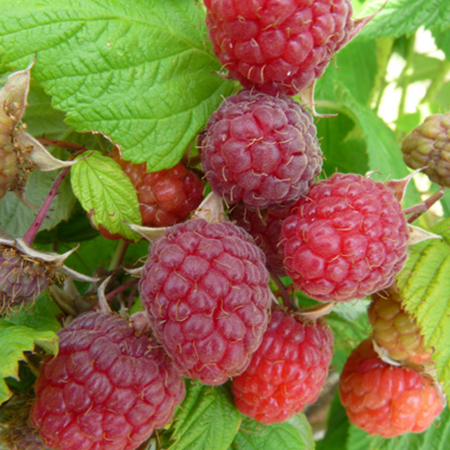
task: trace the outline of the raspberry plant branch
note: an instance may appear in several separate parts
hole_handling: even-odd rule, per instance
[[[112,271],[116,270],[120,265],[122,262],[128,248],[129,244],[128,242],[122,239],[120,239],[116,247],[116,249],[109,266],[109,270]]]
[[[421,203],[403,211],[405,215],[412,214],[408,219],[408,223],[412,224],[416,220],[424,213],[429,210],[432,206],[442,198],[445,192],[446,188],[442,187],[432,195],[428,199]]]
[[[60,188],[61,184],[70,171],[70,167],[65,167],[67,168],[62,169],[55,180],[45,200],[37,214],[33,222],[26,233],[23,238],[24,242],[28,245],[31,246],[43,222],[47,216],[53,200],[58,193]]]
[[[273,280],[276,284],[279,289],[279,292],[283,301],[283,305],[288,308],[294,311],[298,309],[298,306],[294,298],[294,297],[289,294],[288,290],[280,278],[280,277],[274,274],[270,274]]]
[[[140,279],[136,278],[124,284],[123,284],[106,295],[106,300],[109,302],[116,296],[127,289],[138,284],[139,280]]]

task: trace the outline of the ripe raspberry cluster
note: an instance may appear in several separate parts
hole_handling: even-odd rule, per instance
[[[271,305],[270,275],[281,285],[280,277],[290,276],[295,287],[320,302],[344,302],[373,295],[369,313],[377,345],[384,348],[391,358],[414,364],[428,363],[433,349],[425,348],[420,331],[402,308],[397,293],[389,288],[407,258],[408,227],[401,206],[390,186],[360,175],[337,173],[325,180],[314,182],[322,167],[322,154],[311,114],[292,97],[320,77],[335,53],[346,44],[356,31],[349,0],[205,0],[206,21],[214,52],[230,75],[240,81],[245,89],[223,101],[198,138],[198,147],[206,179],[215,193],[231,206],[227,221],[210,223],[203,219],[185,220],[203,199],[203,184],[199,177],[181,163],[161,172],[147,173],[146,164],[134,165],[122,160],[117,151],[112,154],[136,188],[144,226],[170,227],[163,236],[152,243],[139,283],[139,291],[153,337],[138,332],[122,318],[102,313],[86,313],[60,332],[59,355],[45,360],[35,388],[37,396],[30,415],[45,444],[57,450],[134,450],[156,429],[169,424],[186,391],[181,376],[215,387],[230,379],[236,407],[244,414],[266,424],[285,421],[316,400],[324,385],[333,355],[333,335],[324,318],[307,319],[305,314],[288,309],[289,303],[283,296],[283,307]],[[371,340],[366,340],[349,356],[341,376],[340,397],[351,421],[371,433],[388,437],[425,430],[443,409],[444,401],[435,380],[412,367],[390,365],[378,356]],[[445,185],[446,170],[444,137],[432,119],[404,144],[405,157],[423,163],[436,158],[426,138],[438,137],[439,161],[434,169]],[[1,271],[19,263],[2,255]],[[0,154],[4,168],[15,169],[7,154]],[[42,281],[37,277],[24,279],[27,289]],[[410,151],[410,140],[421,140],[420,150]],[[108,238],[118,238],[101,229]]]

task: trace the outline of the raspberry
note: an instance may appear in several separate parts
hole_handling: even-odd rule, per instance
[[[272,312],[272,316],[260,347],[253,355],[250,364],[243,374],[233,379],[232,384],[232,390],[236,406],[242,414],[252,417],[261,422],[267,424],[284,421],[303,410],[306,404],[313,403],[317,398],[325,381],[332,358],[334,337],[326,322],[320,319],[316,322],[303,321],[299,315],[289,314],[281,309],[277,309]]]
[[[171,168],[155,172],[146,172],[147,163],[136,164],[123,160],[116,149],[112,154],[113,159],[119,164],[135,186],[139,203],[143,226],[154,227],[168,227],[185,220],[192,211],[196,209],[203,199],[203,183],[196,173],[186,168],[181,162]],[[118,239],[123,237],[119,234],[113,234],[101,226],[97,228],[103,236],[109,239]]]
[[[245,231],[230,223],[209,223],[202,219],[193,219],[169,229],[164,236],[153,243],[139,285],[142,300],[155,334],[173,360],[176,368],[186,377],[199,379],[203,384],[216,385],[224,383],[228,378],[240,374],[247,366],[253,353],[258,347],[268,323],[271,298],[268,273],[264,266],[265,260],[264,255]]]
[[[31,409],[31,422],[40,429],[41,437],[49,447],[61,450],[134,450],[152,434],[154,428],[160,428],[171,422],[175,406],[182,402],[185,391],[183,380],[174,369],[163,349],[152,342],[144,335],[137,335],[132,327],[122,318],[98,312],[88,312],[75,319],[70,326],[59,331],[60,344],[58,356],[45,359],[35,386],[37,398]]]
[[[0,312],[9,311],[11,307],[32,302],[49,285],[53,284],[56,268],[50,263],[45,263],[24,255],[19,251],[11,247],[0,245]]]
[[[368,310],[368,316],[373,329],[373,336],[376,343],[387,350],[392,358],[399,360],[407,360],[413,363],[419,364],[428,363],[431,359],[432,349],[425,347],[423,336],[420,329],[416,324],[414,320],[402,307],[401,303],[402,299],[396,287],[390,288],[372,295],[372,302]]]
[[[13,188],[15,183],[18,179],[19,175],[19,165],[16,151],[14,149],[8,150],[4,147],[0,145],[0,199],[4,197],[10,188]],[[13,147],[12,146],[5,146],[7,147]]]
[[[283,249],[285,269],[297,287],[313,298],[322,301],[346,301],[367,296],[392,284],[394,277],[401,269],[407,257],[408,228],[400,204],[390,189],[383,184],[356,174],[343,174],[337,173],[327,180],[322,180],[312,185],[306,197],[301,199],[292,207],[291,212],[283,224],[281,235],[281,245]]]
[[[204,0],[207,10],[206,23],[215,54],[225,69],[247,89],[255,85],[263,92],[273,95],[281,94],[294,95],[322,75],[334,54],[349,41],[354,24],[351,19],[352,9],[350,2],[345,0]]]
[[[352,353],[346,362],[340,380],[340,397],[350,419],[354,424],[371,434],[380,435],[387,438],[410,432],[419,433],[427,429],[442,410],[445,405],[439,390],[429,378],[420,374],[411,368],[390,365],[382,361],[375,352],[370,339],[365,339]]]
[[[263,251],[266,257],[266,266],[271,274],[282,276],[287,276],[283,264],[283,256],[279,244],[282,223],[289,213],[289,208],[278,210],[266,210],[258,212],[247,210],[243,205],[238,205],[230,211],[229,217],[236,222],[237,225],[243,228],[253,237],[255,242]]]
[[[203,198],[203,184],[199,177],[191,170],[187,169],[181,162],[171,168],[155,172],[147,172],[146,163],[140,164],[133,164],[121,159],[119,154],[116,150],[112,156],[121,166],[132,182],[136,189],[144,226],[157,227],[166,227],[184,221],[195,208],[199,205]]]
[[[402,145],[403,159],[406,165],[414,169],[425,168],[424,171],[432,181],[442,186],[450,187],[450,113],[445,114],[437,114],[427,117],[424,122],[404,138]]]
[[[311,116],[299,103],[288,97],[274,97],[258,92],[242,90],[239,94],[225,99],[208,121],[205,132],[200,136],[199,146],[206,177],[214,192],[231,204],[241,202],[251,209],[281,208],[292,204],[305,193],[322,167],[322,155],[316,135],[316,130]]]

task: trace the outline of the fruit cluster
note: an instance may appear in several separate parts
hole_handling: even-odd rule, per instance
[[[231,76],[239,81],[245,89],[223,100],[198,137],[198,150],[205,177],[215,195],[227,205],[226,219],[208,221],[198,217],[187,220],[203,199],[203,183],[195,170],[188,169],[181,162],[169,169],[148,174],[146,164],[135,165],[123,160],[116,150],[111,156],[128,176],[136,190],[144,227],[167,228],[151,245],[137,285],[145,313],[145,327],[139,327],[116,313],[91,311],[79,315],[59,333],[59,355],[45,358],[35,385],[36,398],[30,412],[30,434],[39,429],[43,444],[56,450],[134,450],[153,434],[153,430],[168,425],[185,394],[184,377],[215,387],[231,380],[231,391],[238,411],[265,424],[285,421],[317,400],[323,388],[333,356],[334,334],[320,313],[301,310],[284,283],[320,302],[331,304],[373,296],[368,313],[374,338],[363,341],[348,358],[342,373],[338,393],[351,421],[368,432],[386,437],[425,430],[442,411],[445,401],[432,374],[431,353],[413,318],[405,311],[394,281],[406,262],[409,228],[398,196],[391,185],[357,174],[341,173],[316,181],[322,169],[322,154],[312,114],[292,96],[311,86],[321,76],[334,54],[354,36],[356,28],[349,0],[205,0],[207,26],[215,54]],[[10,306],[34,298],[47,286],[48,278],[30,262],[4,246],[0,247],[1,304]],[[434,117],[405,141],[403,150],[407,164],[429,163],[429,176],[445,185],[447,176],[445,132],[448,118],[439,121]],[[14,165],[1,151],[2,195]],[[100,226],[100,233],[111,239],[121,238]],[[276,295],[271,291],[271,279],[280,287]],[[433,139],[433,151],[426,139]]]

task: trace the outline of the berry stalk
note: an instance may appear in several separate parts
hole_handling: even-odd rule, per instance
[[[24,236],[23,241],[29,246],[31,246],[43,222],[47,216],[49,210],[54,198],[58,194],[60,185],[68,174],[71,167],[63,168],[55,180],[44,202],[36,216],[33,222]]]

